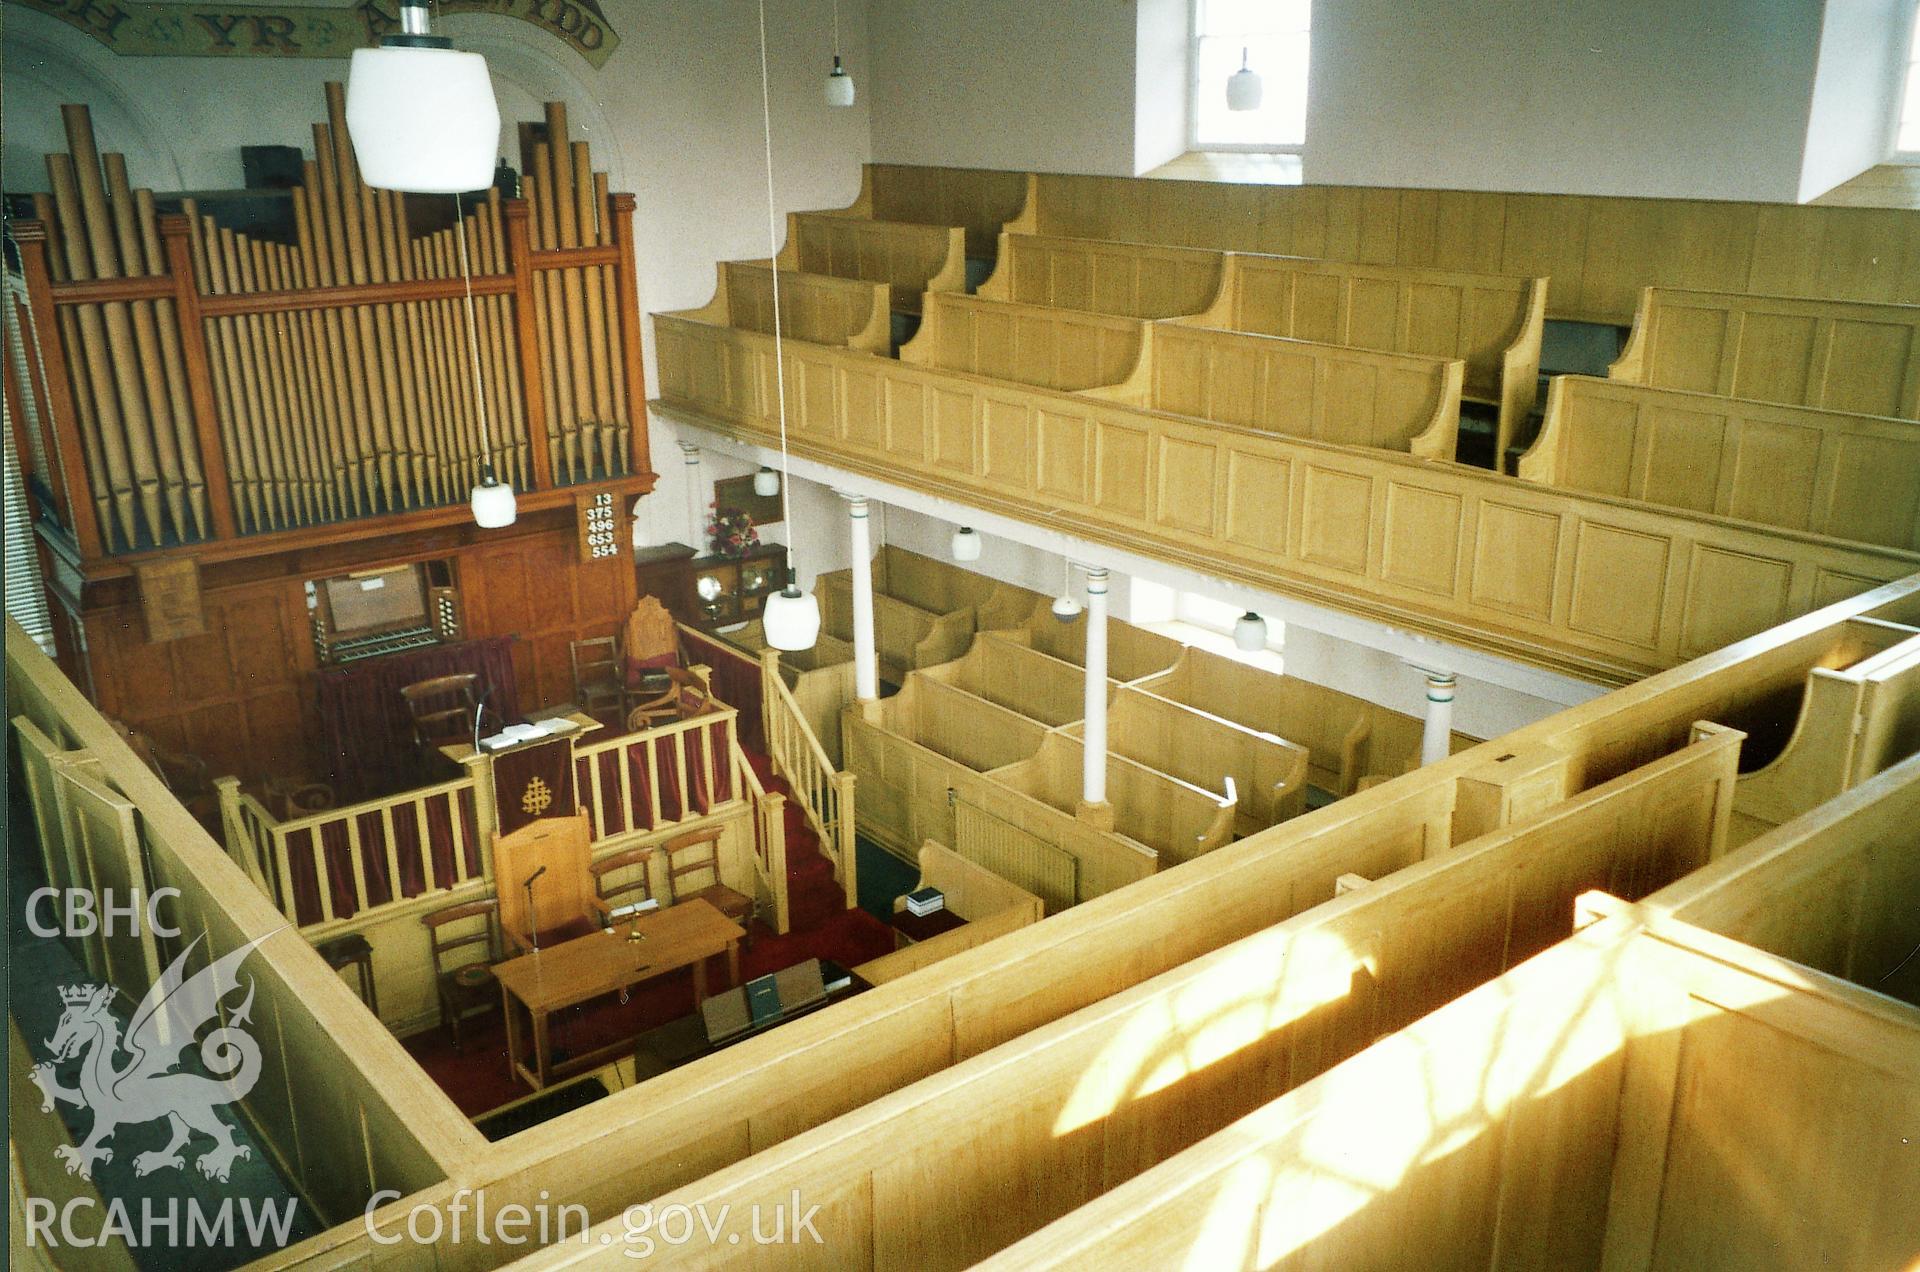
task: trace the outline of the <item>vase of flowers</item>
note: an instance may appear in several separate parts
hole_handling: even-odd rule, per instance
[[[740,510],[709,505],[713,508],[707,528],[712,553],[723,557],[740,558],[759,544],[757,533],[748,514]]]

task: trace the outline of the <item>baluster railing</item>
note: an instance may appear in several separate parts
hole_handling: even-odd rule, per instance
[[[763,726],[774,768],[791,786],[834,869],[849,909],[858,903],[854,810],[854,774],[836,771],[781,676],[778,651],[767,650],[761,656]]]

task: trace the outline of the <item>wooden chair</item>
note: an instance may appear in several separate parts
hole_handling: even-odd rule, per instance
[[[400,690],[411,720],[414,743],[421,755],[430,761],[436,757],[438,745],[470,736],[478,701],[476,690],[478,675],[474,673],[457,673],[408,684]]]
[[[628,693],[658,691],[663,669],[682,664],[678,624],[657,598],[649,595],[641,597],[623,627],[619,642],[625,687]]]
[[[589,867],[596,896],[611,911],[652,899],[651,881],[648,870],[653,852],[651,847],[637,847],[615,853],[592,863]],[[608,886],[606,877],[637,865],[639,870],[625,882]]]
[[[752,899],[725,885],[721,879],[718,857],[719,844],[723,831],[716,826],[675,837],[661,846],[667,857],[669,904],[677,904],[694,900],[705,900],[728,918],[746,927],[754,916],[755,905]],[[710,874],[712,882],[702,888],[683,881],[703,872]]]
[[[574,690],[574,701],[583,712],[593,716],[605,705],[618,712],[624,713],[629,700],[619,642],[613,635],[570,641],[569,648]]]
[[[496,898],[485,898],[428,912],[420,920],[429,932],[441,1025],[450,1030],[456,1052],[461,1051],[460,1024],[465,1017],[498,1004],[500,1000],[497,983],[490,966],[499,959],[498,920],[499,905]],[[482,921],[477,928],[466,927],[457,935],[448,935],[446,926],[477,918]],[[454,953],[475,945],[480,948],[450,962]]]
[[[523,952],[554,945],[592,933],[604,925],[609,908],[595,893],[591,864],[591,829],[586,812],[567,817],[543,818],[513,833],[496,836],[493,846],[494,876],[501,928],[511,953]],[[525,884],[545,866],[534,887],[530,903]]]
[[[713,701],[711,689],[706,679],[691,670],[678,667],[665,668],[666,683],[663,691],[640,702],[627,713],[626,725],[627,731],[635,731],[701,714],[708,710]]]

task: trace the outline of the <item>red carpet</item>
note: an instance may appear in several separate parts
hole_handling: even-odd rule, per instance
[[[742,979],[751,979],[812,958],[828,959],[850,968],[894,949],[893,930],[863,910],[844,908],[843,893],[800,808],[790,795],[786,808],[790,932],[781,937],[755,922],[752,943],[741,951]],[[508,1074],[504,1030],[498,1011],[471,1017],[462,1026],[463,1050],[455,1053],[449,1033],[437,1027],[403,1040],[407,1050],[468,1116],[475,1117],[532,1093],[528,1085]],[[555,1060],[635,1038],[642,1032],[694,1011],[691,969],[636,985],[624,1006],[612,995],[556,1014],[549,1025]],[[749,755],[766,788],[790,793],[786,783],[771,774],[765,757]],[[726,984],[725,958],[714,958],[707,969],[710,992]]]

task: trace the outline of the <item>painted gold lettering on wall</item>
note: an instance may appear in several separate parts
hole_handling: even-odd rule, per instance
[[[367,0],[350,7],[228,5],[152,0],[8,0],[54,16],[120,54],[131,56],[241,56],[345,58],[398,26],[396,10]],[[602,66],[620,42],[596,0],[440,0],[436,13],[479,13],[511,17],[542,28],[562,40],[596,68]]]

